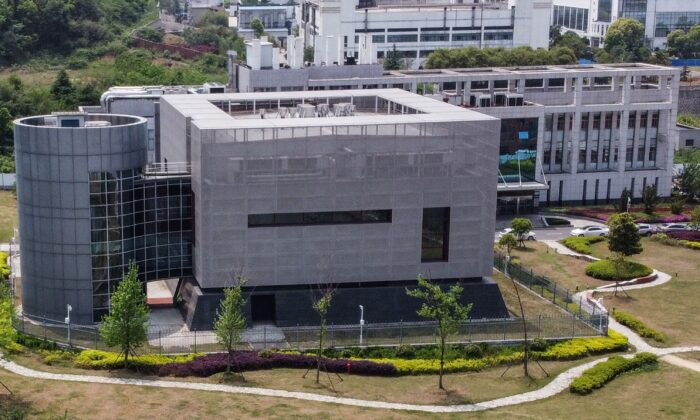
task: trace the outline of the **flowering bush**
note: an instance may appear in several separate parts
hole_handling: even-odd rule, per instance
[[[689,217],[681,214],[682,215],[668,215],[664,216],[654,215],[640,218],[635,220],[638,222],[655,223],[679,223],[691,221]]]
[[[700,231],[671,231],[667,233],[667,236],[676,239],[689,241],[696,242],[700,242]]]
[[[317,365],[315,356],[297,354],[271,353],[262,358],[256,351],[238,351],[233,354],[231,370],[237,372],[278,368],[313,368]],[[216,353],[198,357],[189,362],[166,364],[159,369],[158,374],[162,376],[192,376],[207,377],[226,370],[229,356],[225,353]],[[391,364],[362,360],[336,359],[323,358],[322,370],[334,373],[349,373],[358,375],[379,376],[397,376],[397,368]]]

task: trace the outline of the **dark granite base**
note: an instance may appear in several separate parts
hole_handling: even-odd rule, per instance
[[[377,323],[425,321],[415,313],[422,301],[406,295],[406,287],[415,287],[416,281],[373,283],[342,285],[336,289],[328,316],[328,322],[337,325],[358,324],[360,316],[359,305],[364,305],[364,318],[367,323]],[[278,327],[319,325],[318,316],[312,307],[313,291],[308,285],[303,286],[269,287],[246,290],[247,305],[245,309],[248,322],[259,321],[274,322]],[[222,289],[200,289],[194,279],[184,280],[180,290],[180,308],[189,328],[193,329],[210,330],[223,294]],[[439,281],[446,286],[459,282],[464,288],[461,299],[463,303],[474,303],[469,317],[473,319],[492,318],[503,318],[509,315],[497,284],[489,278],[460,280],[451,279]],[[252,305],[266,305],[266,307],[252,308]],[[269,307],[270,301],[274,301],[274,307]],[[260,298],[255,296],[269,296]]]

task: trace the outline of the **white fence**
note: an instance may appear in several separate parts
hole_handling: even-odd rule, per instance
[[[12,188],[16,181],[16,174],[12,173],[0,173],[0,189],[8,189]]]

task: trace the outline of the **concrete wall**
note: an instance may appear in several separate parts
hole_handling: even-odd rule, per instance
[[[679,91],[678,102],[678,113],[688,113],[693,114],[700,115],[700,86],[681,86]]]
[[[138,117],[92,114],[87,119],[111,121],[112,127],[90,128],[60,128],[43,126],[43,117],[31,117],[15,121],[15,146],[17,170],[17,190],[20,236],[23,310],[26,315],[47,317],[62,322],[66,314],[66,304],[73,305],[72,322],[80,324],[92,323],[92,288],[89,183],[89,172],[117,171],[140,167],[145,163],[147,131],[146,120]]]

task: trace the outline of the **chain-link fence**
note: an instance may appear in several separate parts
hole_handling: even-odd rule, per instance
[[[418,322],[408,323],[401,322],[388,324],[344,325],[328,325],[325,340],[328,346],[338,348],[361,346],[373,346],[424,345],[437,343],[437,325],[432,322]],[[116,350],[106,346],[100,338],[98,329],[93,326],[70,325],[46,319],[20,316],[15,319],[15,328],[31,336],[76,347],[106,350]],[[159,353],[163,354],[219,352],[223,350],[212,331],[194,331],[157,326],[149,328],[147,343],[141,348],[140,353]],[[242,348],[290,348],[302,350],[317,347],[319,328],[302,326],[279,328],[273,325],[255,325],[244,333],[242,339]],[[529,339],[539,338],[556,340],[600,335],[603,327],[607,328],[607,318],[600,317],[601,325],[593,326],[576,315],[563,313],[559,315],[539,316],[526,319]],[[470,343],[483,342],[498,343],[522,341],[524,336],[522,320],[518,318],[468,320],[460,325],[457,333],[450,337],[450,341],[456,343]]]
[[[575,293],[560,285],[547,277],[534,273],[534,271],[518,263],[509,262],[505,255],[497,252],[494,252],[494,267],[502,272],[507,276],[514,279],[540,296],[550,301],[581,321],[597,331],[602,335],[607,335],[608,323],[608,314],[600,311],[594,306],[592,306],[592,312],[587,312],[584,308],[583,295],[581,294],[576,298]]]

